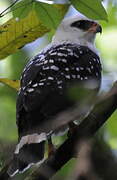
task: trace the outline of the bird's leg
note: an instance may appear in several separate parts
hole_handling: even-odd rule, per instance
[[[48,139],[48,158],[49,156],[50,158],[51,154],[52,156],[55,151],[56,150],[54,144],[53,146],[51,135]]]
[[[69,137],[73,134],[74,130],[78,127],[77,126],[74,122],[71,122],[67,125],[69,126],[68,137]]]

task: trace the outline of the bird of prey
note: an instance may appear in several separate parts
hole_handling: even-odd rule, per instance
[[[18,134],[18,143],[15,150],[12,163],[8,170],[8,175],[13,176],[18,172],[23,172],[27,169],[34,164],[40,163],[44,160],[45,143],[48,138],[50,141],[50,136],[55,133],[55,129],[50,127],[50,120],[55,117],[60,113],[72,107],[75,103],[68,95],[68,90],[76,84],[84,87],[88,86],[88,81],[91,86],[91,88],[94,92],[93,96],[97,96],[98,92],[100,88],[101,80],[101,67],[100,58],[97,50],[95,46],[95,42],[96,33],[102,32],[101,26],[95,21],[87,18],[83,16],[76,15],[76,16],[67,18],[62,21],[57,30],[53,38],[51,43],[46,47],[38,54],[30,60],[24,69],[21,78],[21,87],[18,94],[17,103],[16,107]],[[86,116],[87,112],[84,112],[82,119]],[[82,99],[80,97],[80,102]]]

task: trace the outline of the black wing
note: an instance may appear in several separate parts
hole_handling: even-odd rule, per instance
[[[72,105],[72,102],[67,98],[66,90],[74,83],[85,82],[91,79],[95,79],[97,83],[96,89],[98,90],[100,86],[101,76],[101,66],[99,57],[93,52],[88,48],[84,46],[79,46],[75,44],[59,44],[61,45],[52,46],[46,50],[42,52],[31,60],[29,62],[23,72],[21,80],[21,89],[18,96],[17,103],[17,121],[19,132],[20,137],[28,133],[33,131],[36,133],[34,130],[37,126],[41,129],[37,131],[44,132],[41,128],[41,123],[45,122],[49,123],[48,119]]]

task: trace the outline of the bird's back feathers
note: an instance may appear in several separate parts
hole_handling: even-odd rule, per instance
[[[67,92],[70,87],[74,84],[84,84],[91,81],[96,81],[95,86],[93,87],[96,96],[99,89],[101,81],[101,69],[100,58],[95,53],[85,46],[81,46],[77,44],[64,43],[64,44],[55,45],[51,47],[45,51],[43,51],[31,60],[27,65],[22,75],[21,84],[21,89],[20,89],[17,101],[17,121],[19,136],[19,144],[20,148],[17,147],[14,156],[13,162],[11,166],[8,171],[11,176],[18,172],[22,172],[32,165],[40,161],[44,158],[44,143],[47,138],[41,139],[40,135],[44,132],[46,137],[46,131],[42,127],[44,122],[46,125],[48,133],[54,131],[49,124],[49,120],[58,113],[63,111],[72,106],[75,102],[69,98]],[[27,141],[21,145],[22,139],[27,136],[35,134],[36,132],[40,138],[39,142],[29,142]]]

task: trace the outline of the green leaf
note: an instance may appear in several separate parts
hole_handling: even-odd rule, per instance
[[[11,8],[13,15],[15,18],[17,17],[21,19],[27,16],[31,10],[33,6],[33,4],[32,0],[22,0],[22,1],[18,3],[14,6]]]
[[[106,10],[104,8],[100,0],[70,0],[72,4],[78,11],[82,13],[89,18],[97,20],[104,20],[108,21]]]
[[[31,10],[27,16],[23,18],[18,21],[17,20],[16,18],[13,18],[9,20],[0,26],[0,42],[3,42],[1,43],[0,44],[0,60],[1,60],[11,54],[16,52],[17,51],[23,46],[35,40],[40,37],[41,37],[46,33],[51,31],[52,29],[54,32],[54,29],[50,28],[50,26],[44,25],[49,23],[47,21],[45,24],[45,18],[42,17],[38,15],[38,17],[37,18],[37,14],[34,8],[35,8],[34,5],[35,5],[33,2],[33,6]],[[57,26],[57,24],[59,24],[68,9],[69,6],[64,4],[63,5],[59,4],[58,5],[54,5],[54,7],[58,13],[59,18],[57,20],[55,19],[53,14],[53,20]],[[53,24],[52,25],[53,27]]]
[[[56,29],[62,19],[65,14],[65,13],[68,9],[68,5],[58,4],[60,5],[55,4],[51,4],[51,5],[46,3],[36,2],[34,4],[34,8],[37,14],[37,15],[39,18],[43,23],[43,24],[49,28],[54,29]],[[62,15],[61,12],[63,13]],[[62,11],[60,10],[62,9]]]

